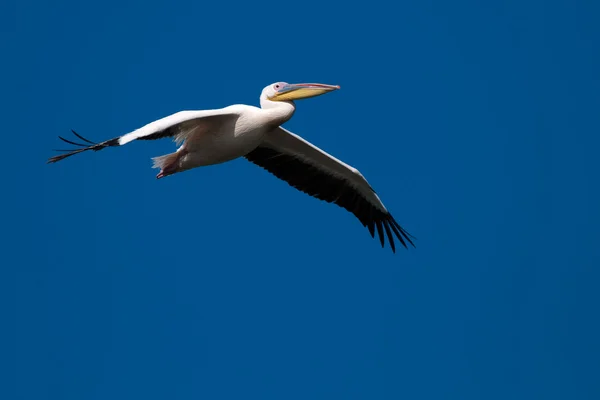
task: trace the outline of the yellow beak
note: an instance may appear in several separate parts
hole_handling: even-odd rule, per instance
[[[318,96],[341,88],[337,85],[330,85],[311,83],[304,83],[302,84],[287,84],[282,87],[271,97],[269,99],[273,101],[289,101],[303,99]]]

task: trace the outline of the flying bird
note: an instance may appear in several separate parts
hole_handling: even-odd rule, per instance
[[[395,253],[394,235],[406,249],[408,243],[415,247],[410,234],[399,225],[362,174],[355,168],[343,162],[281,126],[293,116],[296,108],[294,101],[318,96],[337,90],[340,86],[311,83],[291,84],[284,82],[278,82],[263,88],[260,98],[260,107],[236,104],[219,109],[188,111],[181,111],[150,123],[126,134],[98,143],[93,142],[72,131],[83,144],[58,136],[62,141],[79,147],[71,150],[57,150],[64,153],[48,159],[48,163],[53,163],[79,153],[124,145],[137,140],[151,140],[170,138],[179,146],[175,152],[153,158],[153,168],[161,169],[155,178],[159,179],[198,167],[218,164],[242,157],[259,166],[300,191],[326,202],[332,202],[354,214],[374,238],[376,229],[382,248],[384,247],[386,234],[391,249]]]

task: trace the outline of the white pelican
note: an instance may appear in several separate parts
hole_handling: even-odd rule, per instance
[[[406,249],[407,242],[414,246],[410,235],[395,220],[370,185],[358,170],[332,156],[281,126],[292,117],[295,111],[294,100],[314,97],[336,90],[339,86],[309,83],[293,84],[278,82],[264,88],[260,97],[261,108],[245,105],[233,105],[219,109],[179,112],[150,123],[138,129],[118,137],[99,143],[91,142],[73,131],[85,144],[78,143],[59,137],[63,141],[82,148],[67,150],[59,150],[67,153],[50,158],[47,163],[53,163],[73,155],[90,150],[97,151],[109,147],[121,146],[136,140],[152,140],[171,137],[179,146],[176,152],[153,158],[153,168],[160,168],[157,179],[197,167],[221,163],[242,157],[263,168],[295,188],[316,198],[337,204],[355,215],[362,224],[368,228],[372,238],[376,229],[383,248],[385,242],[384,229],[392,250],[395,254],[394,234]]]

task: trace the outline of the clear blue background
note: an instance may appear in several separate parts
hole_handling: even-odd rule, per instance
[[[9,399],[600,399],[599,295],[600,237],[599,141],[600,71],[600,4],[596,1],[506,1],[322,2],[10,1],[0,5],[2,114],[2,216],[0,398]],[[257,104],[263,86],[278,81],[341,84],[340,92],[301,102],[287,127],[361,170],[402,225],[418,238],[417,248],[393,254],[379,245],[350,213],[297,192],[244,159],[156,181],[150,157],[172,152],[175,146],[167,140],[77,156],[52,166],[44,163],[72,127],[94,140],[109,139],[179,110],[215,108],[235,103]]]

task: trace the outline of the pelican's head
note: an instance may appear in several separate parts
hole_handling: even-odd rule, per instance
[[[339,89],[341,88],[336,85],[331,85],[312,83],[307,83],[291,84],[284,82],[278,82],[268,86],[263,90],[263,94],[266,99],[272,101],[290,101],[314,97]]]

